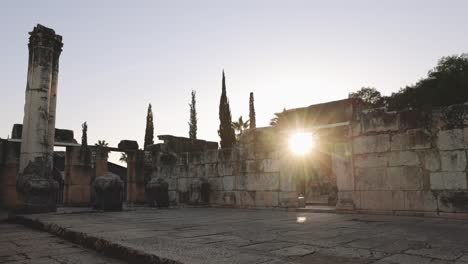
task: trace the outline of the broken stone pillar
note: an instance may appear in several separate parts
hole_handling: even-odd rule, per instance
[[[138,204],[145,203],[146,199],[145,198],[145,189],[143,169],[143,163],[141,162],[142,156],[142,151],[133,151],[131,152],[126,152],[127,156],[127,190],[128,202]]]
[[[30,33],[29,44],[29,59],[23,125],[19,172],[17,181],[18,203],[18,210],[25,212],[39,212],[54,211],[56,207],[55,193],[58,187],[52,176],[52,160],[55,124],[55,111],[58,68],[58,63],[63,44],[62,37],[58,35],[53,30],[38,24]]]
[[[145,203],[145,189],[143,169],[144,165],[143,158],[144,160],[144,155],[143,151],[138,150],[138,144],[136,141],[128,140],[123,140],[118,144],[118,148],[126,153],[127,157],[127,201],[131,203]]]
[[[108,152],[109,152],[108,148],[104,147],[96,147],[95,152],[96,150],[95,167],[95,173],[96,177],[101,176],[107,175],[108,173]]]
[[[64,194],[64,204],[68,206],[87,206],[91,204],[91,180],[94,174],[93,169],[88,161],[81,155],[81,147],[67,147],[66,151],[65,162]]]

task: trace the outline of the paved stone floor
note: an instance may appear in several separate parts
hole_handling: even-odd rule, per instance
[[[107,258],[92,251],[84,249],[80,247],[53,236],[45,232],[36,231],[20,225],[10,224],[4,222],[0,222],[0,263],[16,264],[17,263],[49,263],[53,264],[58,263],[97,263],[101,264],[108,263],[124,263],[117,260]]]
[[[28,216],[46,223],[53,223],[72,230],[101,237],[113,242],[162,257],[186,263],[338,263],[375,263],[379,264],[400,263],[449,263],[468,264],[468,221],[448,219],[319,213],[302,213],[279,211],[208,208],[160,209],[141,208],[132,211],[105,213],[48,214]]]

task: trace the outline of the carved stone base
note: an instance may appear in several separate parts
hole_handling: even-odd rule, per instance
[[[15,210],[18,213],[37,213],[52,212],[56,211],[56,196],[58,188],[58,183],[51,179],[39,179],[34,175],[23,175],[19,181],[18,179],[17,185],[18,201],[17,206]]]

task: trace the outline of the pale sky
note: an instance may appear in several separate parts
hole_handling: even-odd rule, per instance
[[[277,0],[195,1],[15,1],[0,2],[1,41],[0,46],[0,137],[5,138],[10,134],[13,123],[22,123],[27,70],[28,34],[37,23],[50,27],[63,37],[64,46],[60,61],[57,115],[57,127],[74,130],[76,139],[80,142],[82,122],[87,121],[89,126],[88,141],[91,145],[102,138],[115,147],[121,139],[134,139],[142,146],[144,136],[147,105],[153,103],[155,134],[188,135],[190,90],[197,90],[198,138],[218,141],[218,107],[221,90],[221,71],[226,70],[227,91],[234,120],[241,115],[247,120],[249,93],[254,92],[258,126],[267,126],[274,112],[348,97],[348,93],[364,86],[374,86],[386,95],[419,80],[435,65],[440,57],[468,52],[468,1],[408,1],[312,1]]]

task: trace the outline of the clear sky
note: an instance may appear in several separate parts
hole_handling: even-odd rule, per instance
[[[13,124],[22,122],[26,81],[28,32],[38,23],[50,27],[63,36],[64,46],[60,62],[57,120],[57,127],[73,129],[77,140],[81,137],[81,123],[87,121],[89,126],[88,143],[94,143],[99,139],[104,139],[114,146],[122,139],[133,139],[143,143],[147,105],[152,102],[155,122],[155,134],[188,135],[189,103],[191,89],[197,90],[199,138],[218,141],[218,107],[221,90],[221,71],[226,70],[227,88],[233,119],[241,115],[247,119],[249,92],[254,92],[258,126],[266,126],[274,112],[347,97],[348,93],[363,86],[374,86],[384,94],[388,94],[425,76],[440,57],[468,52],[468,1],[397,0],[389,1],[340,1],[250,0],[222,1],[218,0],[156,1],[8,1],[0,2],[1,41],[0,46],[0,137],[5,138],[9,135]]]

